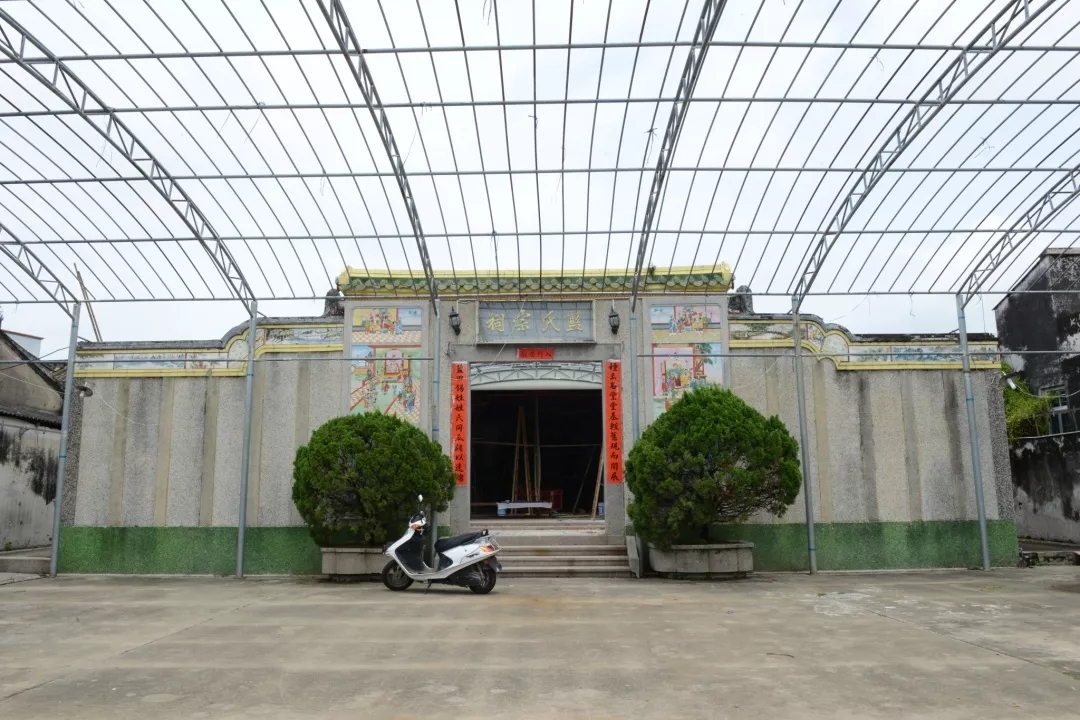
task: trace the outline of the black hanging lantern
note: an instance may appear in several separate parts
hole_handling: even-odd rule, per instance
[[[461,334],[461,319],[455,306],[451,310],[449,317],[449,323],[456,336]]]
[[[608,321],[612,334],[617,334],[620,326],[620,317],[613,304],[608,315]]]

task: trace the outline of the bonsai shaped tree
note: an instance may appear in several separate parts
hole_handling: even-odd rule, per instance
[[[795,500],[801,485],[797,443],[777,416],[766,418],[727,389],[706,386],[686,393],[646,429],[629,454],[625,477],[634,498],[627,509],[638,537],[665,550],[673,544],[708,541],[709,526],[719,522],[740,522],[762,509],[780,517]]]
[[[454,492],[454,476],[451,463],[438,444],[429,440],[421,430],[398,418],[377,412],[334,418],[315,431],[308,444],[298,449],[294,463],[293,500],[316,542],[323,547],[338,545],[379,546],[402,532],[416,506],[418,495],[423,494],[424,502],[439,511],[445,510]]]

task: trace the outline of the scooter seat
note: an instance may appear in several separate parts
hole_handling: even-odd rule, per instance
[[[474,542],[487,535],[487,530],[469,533],[447,538],[443,538],[436,541],[434,547],[437,552],[444,552],[450,549]]]

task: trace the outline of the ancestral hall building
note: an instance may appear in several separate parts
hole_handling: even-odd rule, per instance
[[[261,319],[257,324],[247,520],[247,572],[319,573],[319,555],[291,500],[294,451],[326,420],[345,413],[382,412],[405,418],[438,440],[452,459],[459,484],[450,509],[437,518],[442,532],[464,532],[475,518],[500,516],[509,500],[547,505],[562,515],[602,515],[609,538],[627,534],[623,462],[636,436],[686,390],[706,383],[727,386],[758,410],[779,416],[798,437],[791,315],[755,314],[729,294],[730,272],[724,265],[712,272],[681,271],[647,276],[633,315],[629,306],[631,277],[604,275],[506,277],[438,275],[438,314],[411,280],[347,270],[337,279],[341,296],[319,317]],[[60,553],[60,572],[229,573],[233,571],[239,508],[249,327],[245,322],[216,342],[80,343],[77,374],[94,392],[75,401]],[[808,315],[801,326],[818,562],[822,569],[978,566],[979,546],[963,383],[955,336],[858,336]],[[975,402],[993,563],[1015,563],[1016,532],[995,341],[989,336],[973,336]],[[762,515],[737,531],[755,544],[755,566],[765,571],[806,568],[805,502],[801,496],[781,519]]]

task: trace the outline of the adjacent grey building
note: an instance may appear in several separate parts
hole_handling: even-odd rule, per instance
[[[62,389],[47,368],[36,362],[36,358],[4,331],[0,331],[0,550],[44,546],[51,540],[63,396]]]
[[[1014,438],[1010,452],[1017,511],[1018,532],[1021,536],[1042,540],[1080,543],[1080,425],[1076,422],[1080,405],[1080,248],[1050,248],[1042,254],[1031,270],[1015,285],[1014,290],[1035,292],[1010,295],[995,308],[999,340],[1005,362],[1025,379],[1031,392],[1050,399],[1050,412],[1041,430],[1031,437]]]

